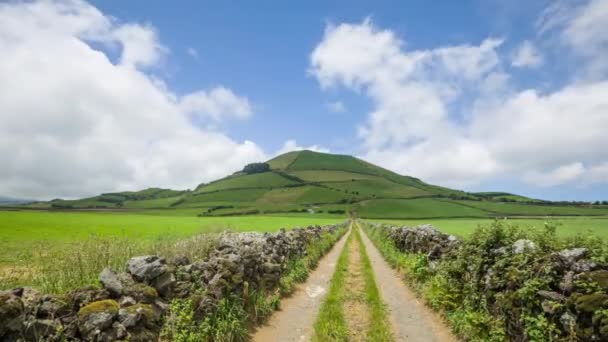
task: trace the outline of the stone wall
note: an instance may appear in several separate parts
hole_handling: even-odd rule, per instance
[[[168,260],[158,256],[143,256],[131,258],[122,272],[105,268],[99,275],[100,287],[79,288],[64,295],[43,295],[30,288],[18,288],[0,293],[0,341],[58,341],[62,340],[103,341],[125,340],[134,341],[149,341],[157,339],[163,320],[169,308],[169,301],[176,298],[189,298],[195,300],[197,318],[201,319],[212,310],[220,299],[229,293],[240,294],[244,291],[275,288],[289,260],[305,256],[308,246],[318,240],[325,234],[334,233],[345,225],[312,226],[274,233],[257,233],[223,234],[216,248],[203,261],[193,262],[184,257]]]
[[[459,241],[456,237],[442,233],[430,225],[414,227],[394,227],[383,225],[372,225],[374,229],[380,229],[385,237],[391,240],[398,249],[405,253],[426,253],[430,269],[435,269],[438,264],[446,266],[439,270],[449,285],[447,291],[462,297],[484,298],[483,304],[479,304],[482,311],[491,314],[503,322],[507,340],[526,341],[532,339],[529,334],[535,329],[540,329],[541,340],[545,339],[571,341],[608,341],[608,265],[592,257],[592,251],[585,247],[557,249],[551,244],[540,245],[538,241],[523,238],[501,239],[491,235],[472,237],[481,241]],[[539,320],[531,323],[525,321],[530,318]]]

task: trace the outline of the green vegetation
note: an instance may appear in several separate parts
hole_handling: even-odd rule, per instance
[[[201,215],[210,216],[244,215],[303,212],[310,210],[318,213],[337,210],[332,206],[341,205],[344,212],[357,211],[360,217],[394,219],[467,217],[472,218],[486,218],[510,216],[608,216],[608,207],[601,203],[553,203],[504,192],[489,192],[469,193],[427,184],[416,178],[401,175],[348,155],[338,155],[308,151],[295,151],[278,156],[264,163],[249,164],[241,171],[217,181],[200,185],[193,191],[179,191],[155,188],[134,192],[107,193],[102,195],[78,200],[56,200],[25,205],[32,208],[72,209],[101,208],[128,210],[198,208]]]
[[[605,337],[608,332],[605,328],[603,318],[608,308],[603,300],[606,282],[594,275],[603,275],[605,271],[592,272],[573,283],[572,287],[561,302],[548,301],[539,294],[543,291],[558,291],[560,281],[567,269],[562,265],[553,263],[552,253],[569,248],[588,248],[587,260],[598,263],[605,263],[608,259],[608,245],[606,240],[593,236],[581,234],[566,238],[557,237],[555,226],[550,224],[537,228],[528,227],[510,222],[496,220],[490,224],[481,226],[448,255],[431,265],[425,253],[409,253],[400,251],[388,236],[388,229],[365,226],[367,234],[389,263],[405,275],[405,280],[428,305],[442,313],[457,335],[466,341],[502,341],[506,340],[559,341],[590,340],[598,336],[598,332]],[[571,329],[565,329],[560,318],[564,312],[574,312],[578,317]],[[535,246],[516,253],[512,248],[515,242],[524,239],[531,241]]]
[[[434,199],[427,198],[423,199],[382,199],[363,201],[357,209],[360,216],[366,218],[430,218],[453,217],[487,217],[487,213],[477,208],[463,206],[459,204],[446,201],[441,201]]]
[[[355,222],[356,228],[354,232],[359,248],[360,257],[362,264],[362,271],[365,282],[365,294],[366,300],[370,313],[370,327],[367,336],[367,341],[392,341],[392,337],[390,332],[390,328],[388,324],[386,308],[380,296],[379,291],[376,285],[375,279],[371,263],[368,256],[360,234],[359,224]]]
[[[0,251],[0,288],[8,288],[14,285],[35,285],[49,292],[60,292],[67,288],[97,283],[97,275],[106,265],[120,270],[128,258],[136,255],[157,254],[169,257],[181,253],[197,257],[204,254],[213,241],[213,233],[226,230],[235,231],[275,231],[282,227],[289,228],[314,224],[321,225],[342,222],[343,217],[285,216],[194,217],[191,211],[181,211],[182,216],[175,215],[178,211],[147,212],[143,214],[96,212],[49,212],[25,210],[21,211],[0,211],[0,244],[4,247]],[[165,217],[165,212],[175,214]]]
[[[348,246],[353,240],[352,233],[348,238],[344,247],[337,261],[335,271],[331,279],[329,290],[322,304],[313,327],[315,331],[312,340],[313,342],[336,341],[347,341],[348,335],[348,330],[345,319],[343,309],[343,292],[348,269],[348,255],[349,251]]]

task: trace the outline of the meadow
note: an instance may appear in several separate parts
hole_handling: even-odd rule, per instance
[[[575,217],[566,217],[552,218],[548,217],[526,218],[518,218],[498,219],[505,220],[510,224],[517,225],[524,228],[541,228],[548,222],[557,225],[557,235],[564,237],[573,236],[577,234],[590,234],[604,238],[608,238],[608,217],[591,217],[577,216]],[[440,230],[446,233],[462,237],[468,237],[479,225],[490,225],[495,219],[483,218],[457,218],[445,219],[437,218],[435,219],[401,219],[397,220],[385,219],[367,219],[366,222],[382,222],[397,225],[413,226],[423,224],[431,224]]]
[[[51,292],[58,292],[71,287],[95,283],[98,272],[106,266],[122,268],[126,260],[134,255],[159,254],[168,257],[184,253],[193,257],[202,256],[207,252],[208,243],[221,231],[239,232],[250,231],[271,232],[283,227],[289,229],[295,227],[317,224],[322,225],[344,221],[344,216],[321,215],[243,216],[221,217],[197,217],[194,210],[153,210],[137,212],[68,212],[23,210],[19,211],[0,211],[0,289],[20,285],[35,285]]]

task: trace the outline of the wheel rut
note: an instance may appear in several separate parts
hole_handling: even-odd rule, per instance
[[[423,303],[417,299],[415,295],[404,283],[401,275],[390,267],[367,236],[365,231],[361,229],[361,237],[367,251],[381,296],[388,309],[389,319],[394,341],[433,342],[431,341],[442,342],[458,341],[452,334],[450,330],[443,322],[440,316],[433,312]]]
[[[319,262],[317,266],[309,275],[306,282],[297,285],[292,295],[281,300],[281,309],[273,314],[265,325],[258,328],[252,336],[251,340],[255,342],[270,342],[274,341],[278,342],[309,341],[313,333],[313,325],[321,304],[326,293],[332,276],[336,267],[336,262],[343,248],[348,237],[351,233],[352,227],[332,248]]]

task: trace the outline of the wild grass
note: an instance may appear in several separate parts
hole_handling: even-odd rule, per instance
[[[380,294],[375,279],[372,267],[364,244],[361,237],[358,223],[357,228],[354,232],[359,247],[360,259],[362,263],[362,272],[365,282],[365,295],[367,304],[370,311],[370,327],[367,333],[367,341],[374,342],[388,342],[393,340],[390,328],[388,324],[386,307],[380,296]]]
[[[313,342],[336,341],[348,341],[348,330],[345,319],[343,309],[343,293],[348,269],[349,245],[353,240],[352,233],[348,238],[341,253],[338,258],[335,270],[330,282],[330,288],[322,304],[318,315],[314,325],[314,334],[312,340]]]
[[[203,258],[213,245],[216,234],[222,231],[275,231],[282,227],[306,226],[310,224],[320,224],[337,223],[339,219],[326,218],[267,216],[246,217],[202,218],[183,216],[163,216],[159,213],[146,214],[50,212],[34,211],[0,211],[0,289],[22,286],[33,286],[49,293],[59,293],[75,287],[96,284],[99,272],[105,267],[122,270],[127,260],[133,256],[153,254],[169,258],[184,255],[192,259]]]

